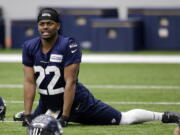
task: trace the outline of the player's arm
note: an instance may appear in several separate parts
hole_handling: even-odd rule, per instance
[[[63,111],[62,115],[65,116],[67,116],[67,118],[70,114],[71,108],[74,100],[76,85],[78,73],[79,67],[79,63],[77,63],[69,65],[64,68],[64,78],[66,83],[65,87],[64,96],[64,100]]]
[[[31,114],[33,104],[35,95],[36,85],[34,76],[34,72],[33,67],[25,66],[24,64],[24,107],[25,115],[27,115]]]

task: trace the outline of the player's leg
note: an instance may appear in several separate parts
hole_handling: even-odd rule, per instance
[[[163,113],[155,112],[150,111],[142,109],[134,109],[126,112],[122,112],[122,117],[120,123],[121,124],[128,124],[141,123],[149,121],[157,120],[161,121],[162,119]]]
[[[125,112],[121,114],[120,112],[108,105],[102,102],[97,100],[82,84],[78,85],[78,90],[80,94],[77,94],[75,98],[76,98],[75,101],[79,102],[73,110],[72,114],[73,118],[72,121],[81,123],[86,124],[97,124],[102,125],[113,124],[127,124],[140,123],[148,121],[157,120],[161,121],[164,123],[177,123],[180,119],[180,115],[179,113],[169,112],[162,113],[149,111],[148,110],[138,109],[134,109],[127,112]],[[116,122],[115,123],[111,122],[114,121],[114,118]],[[121,117],[122,114],[122,118]]]
[[[99,102],[93,105],[89,108],[86,108],[85,111],[81,110],[76,111],[76,110],[72,112],[71,118],[71,121],[83,124],[94,125],[119,125],[121,118],[121,113],[115,109],[108,105],[100,101]],[[87,107],[83,105],[83,108]]]
[[[45,114],[47,110],[46,107],[43,106],[39,104],[36,108],[32,114],[34,118],[38,116],[38,115]]]
[[[99,125],[118,125],[120,121],[121,117],[121,113],[115,109],[108,105],[98,100],[89,92],[87,88],[85,88],[82,84],[78,84],[77,88],[79,88],[75,91],[77,91],[74,102],[74,104],[71,115],[70,119],[71,121],[80,123],[84,124]]]
[[[155,120],[162,121],[164,123],[178,123],[178,122],[180,119],[180,115],[179,113],[171,112],[167,112],[163,113],[150,111],[142,109],[134,109],[126,112],[122,112],[122,116],[120,124],[128,124],[141,123]]]

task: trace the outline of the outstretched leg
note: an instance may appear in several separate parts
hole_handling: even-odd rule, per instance
[[[157,120],[161,121],[162,119],[163,113],[156,112],[144,110],[145,109],[134,109],[126,112],[122,112],[122,117],[120,123],[121,124],[128,124],[141,123],[149,121]]]
[[[176,123],[180,122],[180,113],[172,112],[165,112],[163,113],[150,111],[142,109],[134,109],[126,112],[122,112],[122,117],[120,123],[121,124],[127,124],[142,123],[144,122],[156,120],[161,121],[164,123]]]

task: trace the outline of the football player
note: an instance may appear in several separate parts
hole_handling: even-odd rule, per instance
[[[6,105],[2,97],[0,95],[0,121],[4,121],[6,112]]]
[[[33,120],[31,124],[29,124],[28,129],[28,135],[61,135],[63,134],[63,130],[62,127],[58,121],[53,117],[49,115],[45,115],[43,114],[38,116],[34,119]]]
[[[78,75],[80,67],[82,53],[79,45],[73,38],[65,37],[58,32],[61,30],[61,21],[58,14],[55,9],[49,8],[44,8],[40,10],[37,19],[38,30],[40,35],[41,36],[28,41],[23,44],[23,52],[24,76],[24,113],[19,113],[15,116],[14,120],[23,120],[23,125],[27,125],[30,124],[32,118],[37,116],[41,114],[49,114],[53,116],[58,119],[62,126],[67,126],[69,121],[76,122],[84,124],[105,125],[115,125],[126,124],[141,123],[147,121],[157,120],[161,121],[165,123],[177,122],[180,118],[180,113],[166,112],[167,113],[154,112],[142,109],[134,109],[127,112],[121,112],[110,106],[95,98],[91,93],[82,83],[78,82]],[[33,113],[32,108],[35,96],[36,89],[40,95],[39,103],[37,107]]]

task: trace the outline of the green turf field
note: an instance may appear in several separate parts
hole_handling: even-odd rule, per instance
[[[102,100],[106,102],[121,111],[124,111],[135,108],[142,108],[155,111],[167,111],[167,110],[180,112],[180,105],[175,103],[179,103],[180,91],[180,64],[81,64],[81,67],[79,77],[79,81],[87,85],[88,87],[92,87],[91,91],[97,98]],[[177,126],[174,124],[162,124],[159,122],[149,122],[142,124],[138,125],[114,126],[90,126],[71,123],[68,128],[64,128],[64,135],[171,135],[173,128]],[[11,101],[23,101],[22,92],[22,88],[8,88],[0,87],[0,94],[7,102],[7,113],[5,122],[0,122],[0,135],[26,135],[26,128],[21,127],[21,123],[17,122],[9,122],[12,121],[13,114],[23,109],[23,105],[21,102],[15,103]],[[20,85],[23,81],[23,66],[19,63],[0,63],[0,85],[5,84],[16,84]],[[98,88],[98,86],[102,86],[104,88]],[[35,106],[38,104],[36,102]],[[152,86],[151,88],[148,86]],[[166,104],[171,103],[173,104]]]

